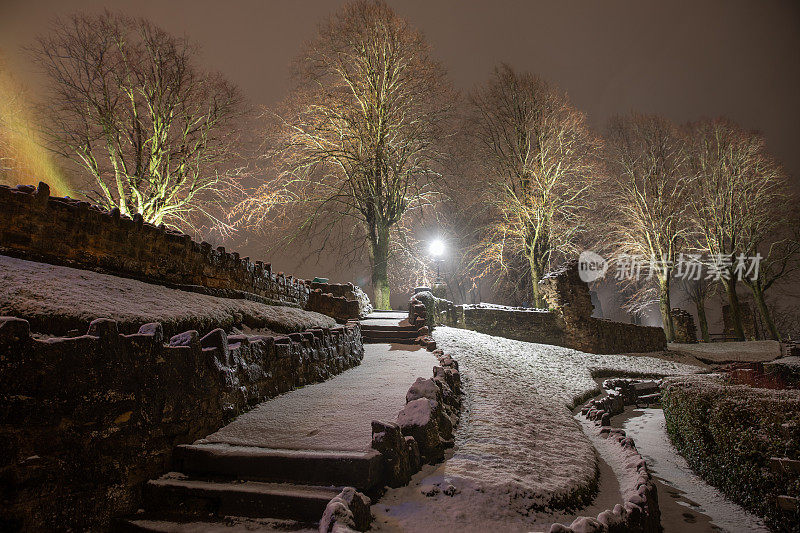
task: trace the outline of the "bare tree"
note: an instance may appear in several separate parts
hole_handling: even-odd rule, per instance
[[[729,300],[734,331],[737,338],[744,339],[741,311],[736,290],[740,276],[737,270],[738,256],[755,253],[776,227],[775,206],[788,202],[782,168],[766,152],[764,138],[757,132],[745,130],[727,119],[703,120],[688,126],[691,142],[689,153],[690,168],[694,178],[690,204],[693,210],[694,224],[699,234],[702,249],[712,257],[721,273],[720,279]]]
[[[782,188],[770,211],[751,221],[744,240],[745,251],[742,255],[752,257],[759,253],[760,258],[757,274],[745,275],[742,279],[751,290],[761,316],[772,339],[781,340],[781,336],[771,309],[767,304],[765,293],[777,282],[784,282],[788,280],[795,280],[800,272],[800,219],[797,215],[796,200],[792,201],[790,190]]]
[[[604,189],[606,200],[605,207],[606,223],[617,256],[643,257],[649,263],[647,272],[657,284],[659,308],[668,342],[674,340],[674,329],[671,313],[670,286],[676,259],[684,246],[688,231],[687,186],[684,145],[677,127],[664,118],[656,115],[631,114],[612,118],[608,127],[607,142],[607,155],[609,178]]]
[[[51,81],[52,91],[48,104],[51,121],[47,126],[53,149],[76,164],[90,176],[88,195],[109,209],[118,208],[125,215],[141,214],[148,223],[193,227],[195,215],[213,216],[210,209],[236,182],[239,170],[234,163],[237,122],[245,109],[239,90],[220,75],[203,72],[196,64],[197,49],[185,38],[174,37],[144,19],[135,19],[106,12],[98,16],[78,14],[66,20],[56,20],[49,32],[39,38],[32,54]]]
[[[469,99],[471,111],[467,129],[471,135],[474,157],[482,164],[485,175],[484,200],[494,211],[484,230],[484,239],[476,252],[479,275],[494,273],[509,275],[520,257],[526,260],[525,274],[529,274],[533,304],[541,308],[545,305],[538,289],[538,281],[548,271],[558,254],[567,254],[575,250],[576,239],[583,229],[583,212],[587,205],[586,195],[590,178],[597,173],[596,158],[599,141],[588,129],[585,115],[572,106],[566,94],[536,76],[526,73],[518,73],[509,65],[502,65],[495,69],[486,86],[473,92]]]
[[[684,292],[689,299],[695,306],[698,317],[699,325],[701,333],[701,337],[704,342],[710,342],[708,323],[705,306],[706,303],[716,292],[718,284],[701,276],[698,278],[681,279],[680,284]]]
[[[773,302],[770,306],[770,315],[774,318],[775,326],[779,333],[779,336],[783,341],[796,342],[800,339],[800,306],[795,304],[779,305]]]
[[[322,236],[324,250],[341,231],[349,241],[360,236],[368,247],[375,304],[377,308],[389,307],[388,271],[391,233],[407,212],[426,204],[434,192],[432,184],[440,174],[437,144],[446,131],[445,123],[454,99],[443,68],[433,59],[424,37],[383,2],[361,0],[347,4],[320,26],[317,36],[305,47],[296,64],[294,76],[296,84],[289,98],[274,116],[276,126],[270,137],[270,156],[279,172],[278,179],[264,184],[236,213],[247,213],[247,222],[301,215],[300,227]]]

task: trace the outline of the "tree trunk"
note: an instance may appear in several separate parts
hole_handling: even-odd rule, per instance
[[[670,288],[670,282],[669,277],[659,280],[659,306],[662,318],[663,325],[667,342],[673,342],[675,337],[673,319],[671,313]]]
[[[734,330],[734,334],[738,340],[744,341],[745,339],[738,296],[736,293],[736,280],[732,278],[728,279],[722,278],[722,282],[729,300],[730,308],[730,316]]]
[[[389,235],[389,229],[379,225],[375,232],[375,237],[370,237],[371,251],[370,257],[372,269],[373,305],[375,309],[391,309],[390,298],[390,292],[388,280]]]
[[[528,257],[531,271],[532,293],[533,301],[531,305],[537,308],[547,308],[548,306],[544,300],[539,289],[539,283],[541,275],[540,269],[536,266],[536,262],[532,255]]]
[[[705,309],[704,300],[699,300],[695,302],[696,304],[697,312],[698,316],[701,335],[703,342],[710,342],[710,337],[708,329],[708,324]]]
[[[762,317],[767,326],[768,331],[771,339],[780,341],[780,337],[770,312],[766,304],[763,292],[760,286],[754,284],[750,286]]]

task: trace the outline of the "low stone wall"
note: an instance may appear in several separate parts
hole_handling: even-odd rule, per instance
[[[308,302],[306,306],[307,310],[318,312],[342,321],[367,317],[373,309],[368,296],[358,287],[351,283],[341,284],[335,284],[312,282]]]
[[[253,262],[234,253],[227,253],[223,247],[215,249],[208,242],[198,243],[185,234],[143,222],[140,214],[131,218],[121,215],[117,209],[109,211],[89,203],[68,198],[50,197],[48,185],[40,183],[38,188],[22,185],[15,188],[0,185],[0,253],[35,260],[110,273],[223,297],[246,298],[252,293],[267,303],[279,303],[305,307],[308,300],[309,288],[305,282],[279,272],[274,274],[269,263]]]
[[[492,335],[529,342],[534,342],[564,346],[566,341],[563,322],[553,313],[546,310],[540,310],[504,308],[498,306],[474,305],[462,305],[456,306],[445,300],[437,300],[435,322]]]
[[[638,479],[634,487],[619,487],[624,496],[622,503],[615,505],[613,509],[604,510],[595,517],[578,517],[570,525],[554,524],[549,528],[550,533],[575,533],[592,531],[596,532],[621,533],[635,532],[648,533],[660,533],[662,529],[660,522],[660,510],[658,505],[657,490],[644,459],[637,450],[633,439],[626,437],[624,430],[607,427],[601,427],[600,434],[620,447],[624,460],[625,478]]]
[[[662,403],[668,433],[673,444],[695,472],[729,498],[765,520],[767,526],[776,531],[800,532],[800,508],[789,510],[783,508],[783,502],[800,497],[800,476],[773,471],[770,464],[773,457],[800,460],[800,389],[773,390],[726,384],[720,376],[699,375],[666,379],[662,389]]]
[[[217,329],[201,338],[192,330],[165,341],[160,323],[144,324],[136,335],[119,335],[115,321],[93,320],[86,335],[72,338],[33,339],[27,321],[4,316],[0,321],[0,480],[1,488],[0,531],[104,530],[112,517],[132,513],[138,509],[142,484],[168,470],[174,446],[207,436],[253,404],[301,385],[317,382],[358,364],[363,356],[359,323],[273,337],[230,336]]]
[[[453,431],[459,420],[461,404],[461,384],[458,363],[440,349],[430,348],[439,360],[440,366],[434,366],[432,378],[427,379],[420,377],[412,385],[406,395],[406,405],[399,413],[395,422],[372,421],[372,447],[384,456],[386,484],[392,488],[408,484],[412,475],[419,471],[423,463],[435,463],[443,460],[445,448],[453,446]]]
[[[409,307],[409,322],[416,324],[419,317],[424,318],[428,329],[438,324],[461,328],[523,341],[557,345],[597,354],[629,353],[662,351],[666,349],[666,338],[662,328],[642,326],[611,321],[592,317],[593,308],[588,286],[578,277],[577,262],[569,262],[561,269],[546,276],[541,283],[542,292],[550,305],[551,310],[514,308],[491,305],[455,305],[451,302],[437,298],[429,292],[420,292],[412,296]]]
[[[662,532],[656,487],[644,459],[637,450],[633,439],[627,437],[624,430],[610,427],[610,417],[623,412],[625,405],[647,404],[657,400],[660,381],[625,379],[605,380],[603,387],[609,393],[605,396],[591,400],[582,407],[581,414],[601,425],[600,436],[610,440],[619,447],[624,458],[621,462],[625,471],[621,477],[625,479],[637,479],[633,486],[620,486],[620,491],[623,495],[623,501],[612,509],[605,510],[594,517],[578,517],[569,526],[562,524],[553,524],[550,529],[550,533],[573,533],[591,531],[604,531],[610,533],[624,533],[632,531],[647,533],[657,533]]]

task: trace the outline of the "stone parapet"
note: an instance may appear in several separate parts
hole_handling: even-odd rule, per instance
[[[70,338],[35,338],[27,321],[11,317],[0,317],[0,477],[3,487],[0,526],[1,530],[106,530],[112,517],[136,512],[143,483],[169,470],[174,446],[195,441],[221,428],[228,420],[261,401],[300,386],[321,381],[360,363],[363,356],[359,323],[280,336],[227,335],[223,330],[214,330],[201,338],[196,331],[188,331],[165,340],[160,323],[144,324],[136,334],[120,335],[116,322],[101,318],[92,322],[86,335]]]
[[[184,233],[146,223],[138,213],[131,218],[120,214],[118,209],[107,210],[101,207],[66,197],[49,197],[49,187],[41,182],[37,188],[21,185],[14,188],[0,185],[0,253],[28,259],[98,271],[218,296],[241,298],[251,294],[263,302],[306,307],[310,290],[305,281],[272,271],[270,263],[254,262],[235,253],[227,253],[223,247],[214,248],[207,242],[198,243]]]
[[[592,317],[591,297],[587,284],[578,277],[577,262],[568,262],[564,267],[544,277],[540,286],[551,309],[515,308],[490,304],[456,305],[449,301],[438,298],[426,291],[420,291],[412,296],[409,306],[409,323],[424,325],[430,328],[438,324],[465,329],[522,341],[557,345],[597,354],[651,352],[666,350],[666,338],[662,328],[642,326],[611,321]]]
[[[688,312],[679,308],[673,308],[671,311],[673,322],[675,338],[674,342],[681,343],[698,343],[697,333],[693,316]]]

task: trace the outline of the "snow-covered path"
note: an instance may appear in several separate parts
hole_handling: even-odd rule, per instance
[[[456,432],[453,455],[435,469],[426,471],[416,482],[425,485],[436,482],[444,486],[453,485],[453,497],[440,492],[428,497],[420,496],[420,485],[390,491],[373,509],[378,517],[375,525],[385,530],[425,531],[424,523],[434,527],[439,524],[449,530],[478,531],[529,531],[563,519],[552,513],[580,495],[591,491],[596,482],[598,466],[593,446],[571,414],[571,407],[597,389],[593,374],[605,371],[617,375],[672,375],[696,372],[699,368],[653,357],[589,354],[566,348],[511,340],[453,328],[437,327],[433,334],[438,346],[459,361],[466,403],[461,422]]]
[[[405,404],[405,396],[412,383],[419,377],[430,377],[437,358],[420,347],[393,344],[370,344],[365,346],[365,355],[361,364],[323,382],[306,386],[264,402],[208,437],[203,441],[282,449],[313,450],[341,450],[362,451],[368,449],[371,443],[371,420],[393,421]]]
[[[669,442],[663,410],[659,409],[634,409],[628,408],[625,413],[615,418],[626,418],[623,426],[628,436],[632,437],[654,476],[664,483],[665,493],[659,494],[663,525],[666,533],[685,531],[689,526],[695,531],[747,531],[753,533],[769,532],[762,520],[728,499],[693,472],[685,460]],[[677,507],[674,512],[667,508],[670,504]],[[612,425],[616,425],[616,420],[612,420]]]

